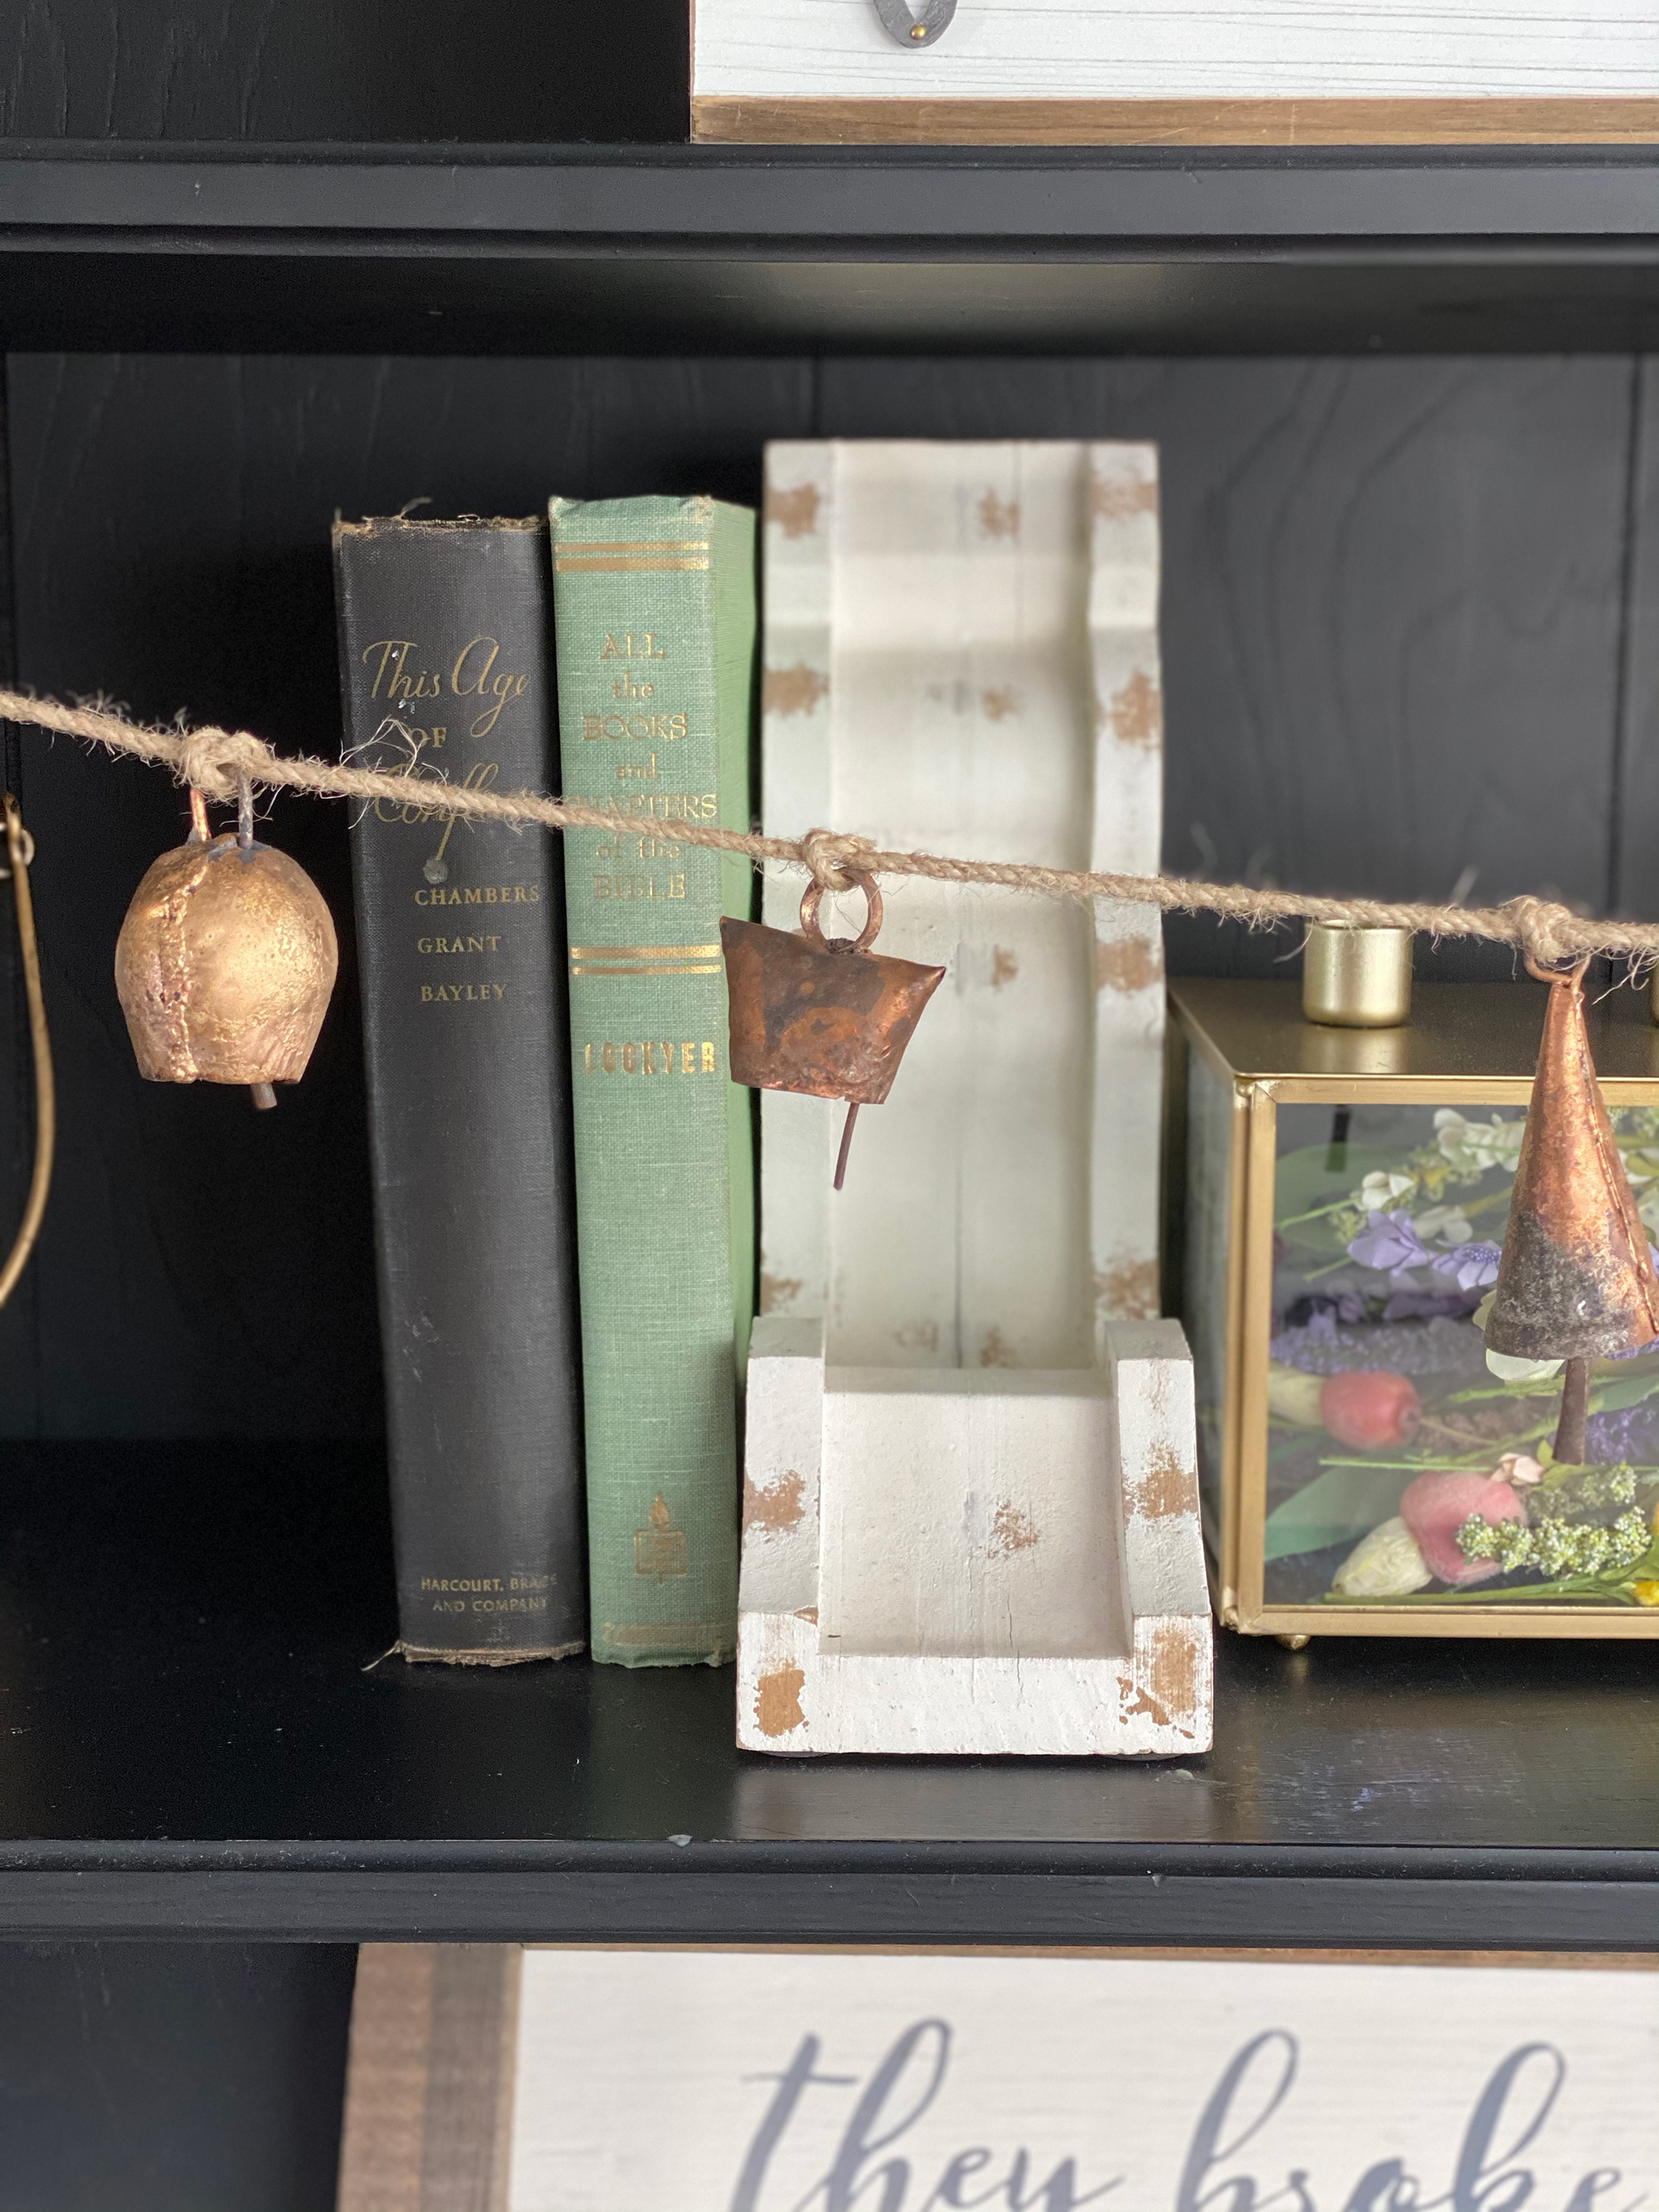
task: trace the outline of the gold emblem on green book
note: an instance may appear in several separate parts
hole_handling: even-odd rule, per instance
[[[650,1527],[634,1531],[635,1573],[659,1582],[686,1576],[688,1570],[686,1533],[672,1527],[671,1512],[662,1494],[658,1492],[649,1510]]]

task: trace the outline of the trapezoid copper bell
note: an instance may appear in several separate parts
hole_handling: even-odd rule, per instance
[[[872,876],[854,872],[851,881],[866,896],[867,918],[858,939],[824,939],[817,920],[823,889],[811,884],[801,900],[799,934],[726,918],[721,921],[721,938],[728,984],[730,1063],[732,1079],[750,1086],[848,1101],[848,1106],[835,1176],[835,1188],[842,1188],[854,1125],[860,1106],[881,1104],[890,1094],[901,1060],[924,1010],[947,970],[870,952],[884,917],[881,897]]]

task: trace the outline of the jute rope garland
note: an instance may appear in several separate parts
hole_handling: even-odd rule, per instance
[[[1100,899],[1150,905],[1169,912],[1206,912],[1259,927],[1294,920],[1401,927],[1435,937],[1491,940],[1513,945],[1544,966],[1557,966],[1596,954],[1624,956],[1644,963],[1659,963],[1659,924],[1586,920],[1560,904],[1523,895],[1492,908],[1341,898],[1179,878],[1060,870],[1032,864],[969,860],[922,853],[885,851],[861,836],[813,829],[798,841],[737,832],[705,823],[674,823],[676,842],[803,868],[827,891],[848,890],[854,873],[917,877],[938,881],[988,884],[1086,904]],[[416,805],[424,815],[544,827],[614,830],[630,820],[618,811],[526,792],[502,793],[415,775],[276,753],[253,735],[210,726],[191,732],[149,730],[96,708],[64,705],[0,689],[0,718],[85,740],[170,768],[178,781],[223,804],[235,799],[242,785],[307,792],[313,796]]]

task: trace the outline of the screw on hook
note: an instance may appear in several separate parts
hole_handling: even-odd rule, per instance
[[[876,12],[884,28],[893,40],[914,51],[935,42],[950,26],[957,0],[926,0],[919,14],[914,15],[906,0],[875,0]]]

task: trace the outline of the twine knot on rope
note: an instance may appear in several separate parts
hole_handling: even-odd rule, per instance
[[[1503,911],[1512,918],[1516,933],[1515,940],[1525,955],[1529,966],[1544,969],[1559,969],[1572,965],[1582,955],[1585,932],[1583,921],[1562,904],[1522,894],[1504,902]]]
[[[258,781],[273,760],[268,747],[251,734],[210,728],[186,734],[177,740],[176,773],[180,781],[216,800],[226,801],[237,798],[242,781]]]
[[[841,893],[854,889],[856,878],[871,874],[878,849],[870,840],[860,835],[838,833],[823,828],[807,830],[799,840],[799,854],[821,892]]]

